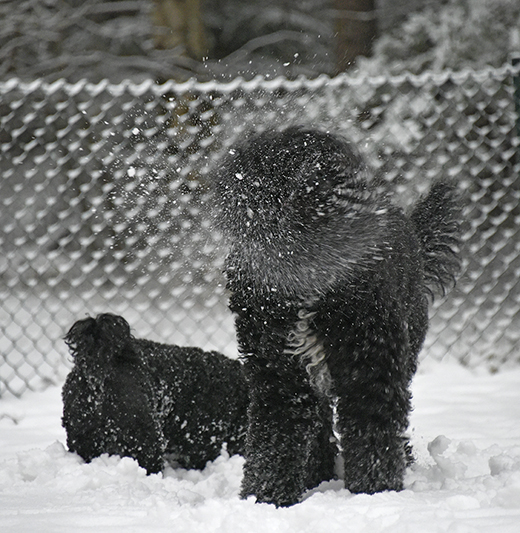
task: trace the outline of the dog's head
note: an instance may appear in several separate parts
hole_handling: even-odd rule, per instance
[[[221,228],[230,241],[231,251],[227,268],[237,268],[258,287],[299,295],[319,293],[331,286],[339,277],[345,278],[356,266],[365,263],[384,229],[384,224],[381,220],[386,204],[367,183],[368,171],[361,157],[349,143],[340,137],[317,130],[293,127],[280,131],[269,131],[256,136],[231,150],[229,156],[215,174],[215,186],[219,210],[218,220]]]
[[[355,206],[361,207],[368,200],[366,185],[366,168],[361,159],[347,142],[340,138],[324,132],[299,128],[289,128],[280,132],[265,132],[232,149],[228,158],[217,173],[216,186],[221,205],[220,218],[223,228],[236,238],[244,237],[262,242],[275,238],[288,238],[309,226],[309,222],[322,226],[329,217],[337,215],[347,200],[351,209]]]
[[[137,356],[132,346],[133,339],[129,325],[123,317],[106,313],[98,315],[95,319],[91,317],[75,322],[65,337],[65,341],[69,348],[75,364],[92,367],[105,367],[117,359],[135,360]]]

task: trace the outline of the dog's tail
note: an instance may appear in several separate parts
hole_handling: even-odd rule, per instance
[[[123,317],[111,314],[101,314],[94,318],[90,317],[76,322],[65,336],[65,341],[75,361],[96,366],[105,366],[117,360],[134,360],[138,357],[133,347],[131,331],[129,325]]]
[[[453,286],[460,268],[459,252],[460,248],[460,218],[461,214],[460,197],[455,184],[444,181],[439,181],[433,185],[430,191],[415,206],[410,217],[422,246],[426,286],[433,298],[435,292],[439,291],[444,295],[449,286]]]

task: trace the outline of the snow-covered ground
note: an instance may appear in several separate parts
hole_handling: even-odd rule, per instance
[[[65,436],[60,424],[61,410],[60,389],[52,388],[45,392],[28,394],[21,399],[0,398],[0,532],[77,533],[84,532],[167,532],[190,533],[231,532],[262,532],[332,533],[336,532],[455,533],[483,532],[520,533],[520,369],[512,369],[493,375],[465,370],[453,363],[425,362],[414,383],[414,410],[410,429],[418,462],[408,474],[404,492],[353,496],[338,482],[324,484],[294,507],[283,509],[238,499],[243,458],[223,455],[201,472],[169,469],[160,475],[146,476],[133,460],[104,456],[87,465],[64,448]]]

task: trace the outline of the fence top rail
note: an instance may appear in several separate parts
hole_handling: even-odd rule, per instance
[[[376,87],[386,84],[399,85],[407,82],[419,87],[429,83],[440,85],[450,80],[456,83],[462,83],[470,79],[480,82],[490,79],[502,79],[507,77],[520,75],[520,62],[504,64],[500,67],[488,67],[478,70],[466,68],[459,71],[447,70],[440,72],[426,72],[419,74],[407,72],[397,75],[353,75],[349,73],[343,73],[334,77],[322,74],[314,78],[300,76],[293,80],[280,76],[270,79],[259,75],[250,80],[238,77],[229,82],[213,81],[202,82],[193,78],[183,82],[169,80],[159,84],[152,78],[139,82],[128,79],[116,84],[112,83],[105,79],[95,83],[85,79],[72,83],[64,79],[48,82],[38,79],[27,81],[15,77],[0,82],[0,95],[16,90],[29,94],[39,89],[51,94],[60,90],[72,96],[84,90],[94,95],[107,91],[117,97],[128,91],[133,95],[138,96],[150,91],[159,95],[169,91],[181,93],[194,92],[208,93],[212,92],[229,93],[239,89],[246,91],[264,90],[269,91],[280,89],[292,90],[305,89],[319,89],[325,86],[336,88],[344,86],[358,87],[365,85]]]

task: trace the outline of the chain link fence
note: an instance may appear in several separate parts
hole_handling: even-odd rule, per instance
[[[436,178],[448,175],[459,181],[466,197],[463,274],[455,290],[434,304],[430,330],[422,356],[440,358],[450,354],[468,366],[484,365],[493,369],[520,361],[520,183],[518,111],[515,107],[515,83],[518,79],[518,67],[505,66],[500,69],[386,78],[319,77],[315,79],[234,80],[230,83],[131,83],[24,83],[14,79],[0,83],[0,247],[0,393],[17,394],[61,381],[70,366],[63,336],[75,320],[102,312],[123,314],[137,335],[160,341],[220,350],[231,356],[237,354],[232,319],[228,311],[222,270],[224,251],[212,221],[208,173],[247,130],[303,123],[337,131],[353,140],[399,202],[406,208]]]

